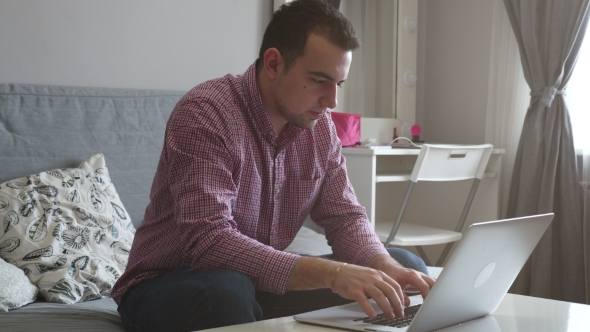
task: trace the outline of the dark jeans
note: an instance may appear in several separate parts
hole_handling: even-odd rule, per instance
[[[128,290],[118,309],[124,326],[127,331],[184,331],[199,330],[286,316],[352,302],[327,289],[304,291],[294,291],[281,295],[256,290],[248,276],[234,270],[193,271],[190,267],[181,267],[156,278],[145,281]],[[426,273],[426,267],[422,259],[403,249],[388,248],[390,255],[404,266]],[[331,255],[321,257],[332,258]]]

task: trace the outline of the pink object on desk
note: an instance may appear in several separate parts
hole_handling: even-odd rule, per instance
[[[337,134],[340,139],[343,146],[356,146],[360,139],[360,124],[361,114],[356,114],[336,112],[331,111],[331,114],[334,125],[335,125]]]
[[[422,142],[420,141],[421,127],[418,125],[416,124],[411,127],[412,141],[415,143]]]

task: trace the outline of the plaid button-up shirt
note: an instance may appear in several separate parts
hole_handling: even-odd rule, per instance
[[[112,297],[119,303],[125,292],[142,281],[156,277],[181,266],[190,266],[195,270],[232,269],[240,271],[249,276],[257,289],[283,294],[299,256],[281,251],[290,244],[308,215],[323,229],[335,255],[341,260],[365,266],[375,255],[387,253],[372,229],[363,207],[359,205],[348,178],[339,140],[329,113],[322,117],[312,129],[303,129],[287,124],[284,128],[282,141],[276,145],[277,134],[266,114],[256,81],[256,70],[253,64],[244,75],[230,75],[206,82],[194,88],[181,99],[172,113],[167,124],[164,144],[143,224],[136,233],[126,270],[113,288]]]

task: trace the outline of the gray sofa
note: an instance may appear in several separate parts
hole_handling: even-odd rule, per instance
[[[17,178],[44,171],[68,167],[75,167],[94,154],[100,153],[104,155],[111,179],[135,227],[141,226],[145,208],[148,203],[150,188],[162,147],[166,122],[172,110],[185,91],[171,91],[57,86],[18,84],[0,84],[0,184]],[[48,303],[38,296],[36,302],[0,314],[0,331],[123,331],[115,302],[109,297],[72,304]],[[294,253],[323,254],[331,252],[322,235],[305,228],[298,235],[296,241],[286,250]]]
[[[39,172],[60,168],[75,167],[94,154],[100,153],[104,155],[112,181],[133,223],[137,228],[141,224],[145,208],[149,200],[149,192],[161,150],[166,122],[173,107],[186,91],[135,90],[14,84],[0,84],[0,183]],[[73,304],[45,303],[39,295],[38,301],[5,313],[0,313],[0,331],[112,331],[123,330],[115,303],[111,298],[106,298]]]

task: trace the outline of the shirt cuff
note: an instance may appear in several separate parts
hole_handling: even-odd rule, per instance
[[[294,270],[296,262],[301,256],[285,252],[275,250],[268,255],[264,264],[264,270],[260,277],[257,289],[281,295],[286,293],[288,283]]]

